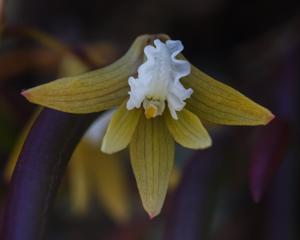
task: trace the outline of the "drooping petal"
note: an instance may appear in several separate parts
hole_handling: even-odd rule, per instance
[[[91,196],[96,194],[100,202],[104,209],[112,218],[118,222],[124,222],[128,220],[130,216],[130,199],[129,182],[126,175],[126,169],[122,164],[120,155],[114,154],[110,155],[102,153],[98,148],[97,142],[93,142],[89,140],[87,134],[85,134],[84,138],[78,145],[70,163],[70,178],[71,202],[76,211],[84,210],[88,207],[87,203],[89,202]]]
[[[23,95],[31,102],[61,111],[73,113],[87,113],[101,111],[112,107],[122,103],[128,94],[128,77],[135,74],[139,65],[143,62],[143,48],[148,44],[148,40],[152,37],[149,35],[144,35],[137,38],[127,53],[120,59],[114,63],[104,68],[79,75],[71,77],[64,78],[45,84],[36,87],[22,92]]]
[[[141,114],[141,109],[127,110],[126,105],[126,100],[117,110],[113,115],[108,127],[102,143],[101,150],[104,152],[109,154],[117,152],[127,147],[131,140],[140,118]]]
[[[148,120],[144,117],[141,117],[135,133],[132,139],[130,146],[131,163],[137,183],[137,184],[144,208],[148,213],[151,218],[152,218],[159,214],[163,205],[169,183],[170,175],[172,171],[174,159],[174,142],[165,124],[163,117],[158,117]]]
[[[90,160],[90,154],[86,155],[87,151],[85,151],[85,142],[81,141],[78,145],[74,152],[70,161],[69,167],[68,178],[70,198],[70,204],[72,212],[77,215],[81,215],[87,213],[88,207],[92,197],[92,191],[90,181],[90,174],[88,171],[87,166]]]
[[[98,159],[95,158],[93,164],[89,165],[94,171],[94,176],[95,178],[93,182],[96,186],[96,192],[99,199],[105,208],[107,212],[112,218],[118,222],[123,223],[129,220],[131,213],[131,204],[132,202],[130,188],[130,182],[128,178],[126,170],[128,169],[124,166],[124,162],[120,155],[116,154],[107,154],[101,153],[98,148]]]
[[[167,127],[177,143],[187,148],[196,149],[203,149],[211,146],[212,142],[210,137],[208,133],[197,116],[185,109],[177,113],[178,117],[178,120],[174,120],[169,113],[164,114]]]
[[[192,96],[187,103],[187,108],[201,118],[214,123],[230,125],[265,125],[273,119],[274,115],[267,109],[254,102],[239,92],[224,84],[215,80],[192,65],[192,71],[190,75],[184,78],[182,82],[188,87],[192,88],[194,92]]]

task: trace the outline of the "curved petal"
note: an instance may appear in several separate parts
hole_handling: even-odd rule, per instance
[[[169,113],[164,114],[167,127],[177,143],[187,148],[196,149],[203,149],[211,146],[212,142],[210,137],[208,133],[197,116],[185,109],[181,111],[177,112],[178,120],[174,120]]]
[[[32,88],[22,92],[23,95],[31,102],[61,111],[72,113],[88,113],[101,111],[112,107],[122,103],[128,94],[128,80],[129,76],[134,75],[137,71],[138,66],[143,62],[143,50],[151,38],[151,35],[144,35],[137,38],[129,50],[124,56],[114,63],[104,68],[79,75],[71,77],[62,78],[55,81]]]
[[[192,88],[194,92],[190,99],[187,102],[187,108],[191,111],[199,116],[199,118],[218,124],[235,125],[265,125],[271,121],[275,116],[267,109],[254,102],[239,92],[224,84],[215,80],[192,65],[192,71],[190,75],[184,78],[182,82],[188,87]]]
[[[94,171],[94,185],[96,182],[96,189],[97,195],[102,205],[105,207],[108,214],[119,223],[124,223],[130,219],[131,211],[131,205],[132,201],[131,196],[130,181],[128,178],[127,169],[124,165],[124,162],[120,155],[116,154],[103,154],[98,148],[98,152],[99,159],[94,158],[94,162],[90,166]]]
[[[174,158],[174,142],[164,122],[163,116],[148,120],[144,117],[141,117],[135,133],[132,139],[130,146],[131,163],[137,183],[137,184],[144,208],[149,214],[151,219],[160,213],[166,194],[173,166]]]
[[[141,115],[141,109],[127,110],[126,105],[126,100],[117,110],[113,115],[108,127],[102,143],[101,150],[104,152],[109,154],[117,152],[127,147],[130,142],[135,130]]]
[[[89,159],[88,160],[89,155],[86,155],[82,149],[84,144],[82,140],[78,145],[73,154],[69,165],[68,172],[69,189],[70,199],[71,210],[77,215],[81,215],[86,213],[92,196],[92,190],[89,181],[90,174],[87,170],[87,166]]]
[[[126,222],[130,216],[130,195],[129,182],[126,174],[126,170],[122,164],[124,163],[122,160],[120,155],[116,154],[109,155],[102,153],[99,150],[96,144],[91,142],[84,135],[84,138],[78,145],[74,153],[69,166],[71,171],[69,172],[70,182],[71,203],[72,203],[74,210],[80,213],[87,209],[88,209],[88,204],[91,196],[96,194],[107,213],[116,221],[122,223]]]

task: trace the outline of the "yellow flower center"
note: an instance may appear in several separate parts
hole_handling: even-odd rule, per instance
[[[164,113],[165,105],[165,101],[161,100],[160,100],[145,98],[143,102],[143,107],[145,110],[145,115],[147,119],[153,118],[159,115],[162,115],[163,111]]]
[[[156,117],[158,114],[157,115],[158,110],[156,106],[152,104],[150,105],[149,106],[149,107],[145,109],[145,115],[147,119]]]

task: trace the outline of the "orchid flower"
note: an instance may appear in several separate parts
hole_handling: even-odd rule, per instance
[[[187,148],[194,149],[203,149],[211,147],[212,141],[201,120],[223,125],[264,125],[274,118],[271,112],[232,88],[215,80],[194,66],[181,55],[183,48],[181,41],[175,41],[163,34],[144,35],[137,38],[124,56],[109,66],[93,71],[71,77],[64,78],[23,91],[22,94],[31,102],[61,111],[80,114],[98,112],[117,107],[109,124],[102,143],[101,150],[110,154],[120,151],[129,146],[131,163],[144,208],[152,218],[159,214],[164,202],[174,161],[174,154],[175,142]]]

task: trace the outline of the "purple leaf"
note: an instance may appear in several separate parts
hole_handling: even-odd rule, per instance
[[[262,130],[254,147],[250,165],[250,186],[252,197],[255,202],[259,202],[263,194],[266,190],[284,157],[289,141],[290,135],[290,131],[287,123],[276,119]]]
[[[174,197],[174,202],[169,211],[167,226],[164,238],[166,240],[180,240],[184,239],[195,240],[199,239],[207,234],[207,223],[209,222],[211,197],[210,191],[220,166],[220,159],[213,155],[211,151],[208,150],[204,151],[198,151],[189,161],[184,170],[181,182]]]
[[[71,155],[75,147],[85,130],[95,117],[95,115],[75,115],[63,113],[48,109],[44,109],[37,119],[28,136],[18,160],[11,182],[2,226],[0,235],[2,240],[33,240],[42,239],[49,211],[52,205],[59,184],[62,178]]]

